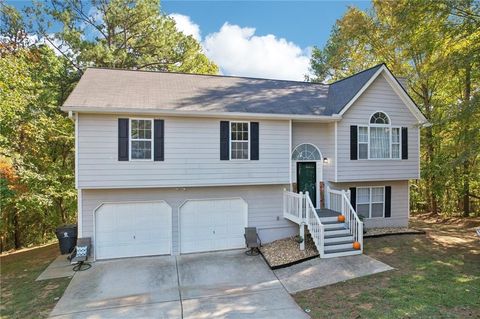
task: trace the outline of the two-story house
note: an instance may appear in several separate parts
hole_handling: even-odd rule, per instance
[[[95,259],[211,251],[244,247],[244,227],[256,226],[263,243],[297,234],[305,224],[323,255],[337,256],[339,252],[348,252],[352,242],[361,240],[361,215],[366,227],[406,226],[409,218],[409,180],[419,178],[419,128],[427,121],[386,65],[382,64],[329,85],[302,82],[236,77],[88,68],[62,107],[75,120],[76,158],[76,186],[78,190],[78,237],[91,237]],[[345,215],[346,221],[339,224],[332,212]]]

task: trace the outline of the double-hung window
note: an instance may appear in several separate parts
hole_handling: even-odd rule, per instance
[[[400,146],[400,127],[392,127],[388,116],[382,112],[376,112],[371,117],[369,126],[358,126],[358,159],[401,159]]]
[[[130,160],[152,160],[153,150],[153,119],[130,119]]]
[[[250,155],[249,152],[249,145],[250,141],[249,136],[249,122],[230,122],[230,159],[235,160],[239,159],[243,159],[248,160]]]
[[[379,218],[384,217],[385,209],[385,187],[358,187],[356,191],[356,203],[357,213],[367,218]]]
[[[392,152],[391,154],[393,159],[400,159],[400,128],[396,127],[393,127],[392,130],[392,136],[391,134],[392,142]]]

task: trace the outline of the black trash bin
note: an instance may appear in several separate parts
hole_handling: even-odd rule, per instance
[[[65,226],[58,227],[56,230],[56,235],[59,241],[59,246],[61,254],[67,254],[71,253],[76,245],[77,237],[77,226],[75,225],[63,225]]]

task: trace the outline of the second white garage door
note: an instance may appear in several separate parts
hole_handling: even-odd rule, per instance
[[[180,239],[181,253],[187,253],[241,248],[245,247],[244,233],[244,229],[247,225],[248,207],[247,203],[242,199],[216,199],[214,200],[190,200],[184,203],[180,209]]]
[[[171,207],[164,201],[157,202],[110,203],[104,204],[95,211],[95,253],[96,259],[102,259],[126,257],[171,254],[172,212]]]

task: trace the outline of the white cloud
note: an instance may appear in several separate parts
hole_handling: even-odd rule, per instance
[[[222,73],[229,75],[270,78],[292,80],[304,80],[304,76],[309,73],[310,48],[303,50],[293,42],[290,42],[283,38],[278,38],[274,35],[270,34],[263,36],[259,36],[255,35],[255,28],[242,27],[235,25],[225,23],[218,32],[207,35],[202,44],[206,54],[210,58],[221,68]]]
[[[198,40],[196,41],[201,41],[201,38],[200,27],[191,20],[189,16],[184,15],[176,13],[173,13],[169,15],[169,16],[174,19],[177,29],[187,35],[192,35],[194,39]]]
[[[311,53],[311,48],[302,49],[294,43],[270,34],[262,36],[255,35],[255,28],[243,27],[226,23],[216,32],[207,35],[202,42],[200,26],[192,21],[190,17],[179,13],[173,13],[169,15],[175,20],[177,29],[187,35],[191,35],[201,43],[206,55],[218,65],[222,74],[229,75],[295,80],[304,80],[305,75],[309,73],[309,64]]]

